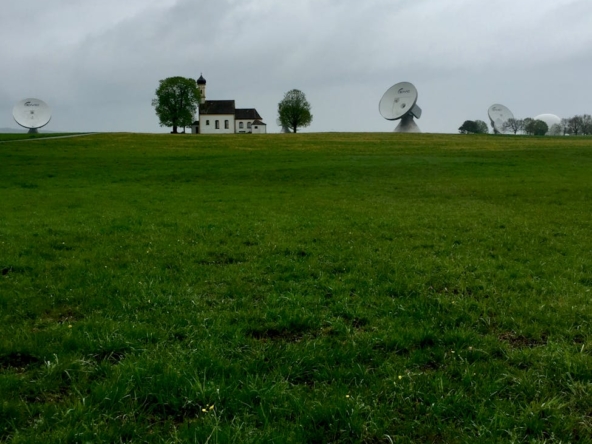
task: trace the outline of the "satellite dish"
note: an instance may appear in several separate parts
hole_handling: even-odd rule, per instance
[[[499,104],[495,104],[489,107],[488,114],[489,118],[495,134],[504,133],[504,128],[503,130],[504,125],[509,119],[513,119],[514,117],[513,113],[509,109],[503,105]]]
[[[289,133],[291,132],[289,128],[287,126],[283,126],[281,123],[280,118],[276,119],[276,123],[277,125],[282,127],[281,133]]]
[[[402,82],[394,85],[387,90],[382,97],[379,104],[379,113],[387,120],[402,120],[394,131],[411,133],[416,132],[421,132],[419,128],[415,123],[414,118],[420,118],[422,113],[421,108],[417,105],[418,93],[414,85],[408,82]]]
[[[31,98],[30,98],[19,101],[13,108],[13,116],[16,122],[21,126],[29,129],[29,133],[37,133],[38,129],[48,124],[51,118],[51,111],[49,106],[42,100]]]

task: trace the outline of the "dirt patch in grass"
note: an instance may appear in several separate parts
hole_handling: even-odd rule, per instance
[[[548,341],[547,334],[542,334],[540,338],[529,338],[522,335],[518,335],[513,332],[504,332],[498,336],[498,339],[503,342],[507,343],[513,348],[531,348],[546,345]]]
[[[11,353],[0,355],[0,370],[11,370],[25,371],[31,368],[35,368],[43,364],[43,360],[37,357],[27,353],[11,352]]]

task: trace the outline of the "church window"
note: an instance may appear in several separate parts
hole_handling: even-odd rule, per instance
[[[215,123],[215,129],[219,129],[220,128],[220,124],[219,120],[216,120]]]
[[[250,129],[252,124],[250,123],[252,122],[248,122],[247,124],[247,128]]]
[[[239,128],[242,129],[244,128],[244,126],[243,122],[239,122]]]
[[[206,126],[209,126],[210,125],[210,121],[208,120],[206,120]]]
[[[225,129],[229,129],[229,120],[225,120]]]

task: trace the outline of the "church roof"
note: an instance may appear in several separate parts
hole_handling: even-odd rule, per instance
[[[260,120],[256,120],[251,124],[256,125],[261,125],[266,126],[266,124]]]
[[[202,77],[204,76],[200,74],[200,76],[198,80],[197,79],[197,84],[200,85],[204,85],[206,84],[206,80]]]
[[[263,118],[258,114],[258,113],[256,109],[252,108],[253,109],[236,109],[235,114],[235,118],[238,120],[245,120],[250,119],[259,120]]]
[[[230,114],[235,114],[235,100],[208,100],[199,106],[199,111],[200,115],[207,115]]]

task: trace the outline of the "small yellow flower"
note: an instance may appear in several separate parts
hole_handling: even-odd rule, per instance
[[[72,328],[72,325],[68,325],[68,328]]]
[[[202,412],[204,412],[204,413],[208,411],[204,408],[202,408]]]
[[[346,398],[350,398],[350,397],[349,393],[347,396],[346,394]]]
[[[399,374],[398,379],[401,380],[402,378],[401,374],[400,376]]]
[[[214,409],[214,405],[211,405],[209,408],[209,410],[213,410]]]

